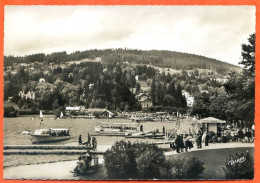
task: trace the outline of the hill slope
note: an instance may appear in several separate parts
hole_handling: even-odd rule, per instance
[[[78,51],[68,54],[65,52],[58,52],[47,54],[42,53],[29,55],[20,57],[4,56],[5,66],[9,66],[13,63],[22,63],[33,62],[37,61],[51,63],[49,62],[59,63],[69,61],[76,61],[87,58],[92,58],[101,57],[104,63],[109,62],[123,62],[149,64],[156,66],[167,68],[171,68],[179,70],[184,69],[184,70],[201,69],[208,69],[222,74],[226,74],[231,71],[236,70],[238,71],[242,69],[237,66],[206,57],[193,54],[183,53],[173,51],[157,50],[152,50],[146,51],[142,50],[120,49],[112,49],[98,50],[94,50]]]

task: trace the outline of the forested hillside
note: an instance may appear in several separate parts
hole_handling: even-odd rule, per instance
[[[113,61],[116,62],[123,62],[149,64],[165,68],[170,68],[180,70],[191,70],[196,68],[199,69],[208,69],[214,72],[222,74],[226,74],[232,71],[241,69],[240,67],[236,66],[223,62],[205,57],[192,54],[169,51],[152,50],[148,51],[139,50],[123,49],[114,49],[98,50],[94,49],[96,50],[78,51],[68,54],[65,52],[58,52],[47,54],[42,53],[29,55],[25,56],[16,57],[12,56],[4,56],[4,66],[10,66],[14,63],[30,63],[35,61],[49,63],[53,63],[57,64],[69,61],[76,61],[87,58],[94,59],[100,56],[104,63]]]

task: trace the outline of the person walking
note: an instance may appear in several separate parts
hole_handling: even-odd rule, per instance
[[[82,143],[82,139],[81,135],[79,135],[78,142],[79,145],[83,144]]]

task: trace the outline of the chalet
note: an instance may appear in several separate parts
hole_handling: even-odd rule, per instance
[[[116,113],[109,110],[105,108],[89,108],[87,111],[87,115],[92,117],[95,118],[112,118],[116,116]]]
[[[152,107],[153,106],[152,101],[150,98],[150,96],[145,93],[141,93],[137,95],[136,94],[136,98],[140,104],[141,104],[142,108]]]
[[[143,98],[138,101],[141,105],[143,107],[141,108],[145,108],[152,107],[153,106],[152,101],[150,98]]]
[[[136,95],[136,98],[139,102],[139,100],[143,100],[150,97],[148,96],[150,95],[148,95],[144,93],[139,93],[141,94]]]
[[[188,97],[187,99],[186,97],[186,102],[188,107],[192,107],[194,103],[194,97]]]

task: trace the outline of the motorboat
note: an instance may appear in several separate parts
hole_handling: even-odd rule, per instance
[[[50,142],[56,141],[67,140],[71,138],[70,134],[70,130],[65,128],[51,128],[49,129],[36,129],[32,135],[31,133],[31,137],[32,143]]]

